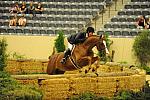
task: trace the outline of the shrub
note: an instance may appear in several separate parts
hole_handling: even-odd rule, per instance
[[[77,96],[71,97],[71,99],[69,100],[145,100],[146,97],[149,97],[149,93],[145,94],[143,91],[135,92],[131,90],[123,90],[118,92],[117,92],[115,96],[110,98],[106,97],[97,96],[92,93],[88,92],[83,93]],[[145,90],[146,90],[150,89],[148,84],[145,88]]]
[[[0,40],[0,71],[3,71],[5,69],[3,68],[7,66],[6,62],[7,60],[7,56],[6,51],[7,43],[5,39],[3,38],[4,39]]]
[[[144,66],[142,68],[147,72],[145,73],[150,75],[150,67],[148,66]]]
[[[22,85],[18,83],[12,78],[10,76],[8,73],[1,71],[0,72],[0,96],[1,100],[42,100],[42,92],[35,87],[33,86],[28,86]]]
[[[64,38],[63,34],[65,34],[61,31],[59,31],[58,34],[58,36],[56,40],[55,41],[55,47],[57,51],[57,52],[61,52],[65,51]]]
[[[108,61],[112,61],[112,58],[109,56],[107,56],[105,50],[101,50],[103,51],[99,51],[98,53],[99,57],[100,55],[101,61],[107,62]],[[112,45],[113,42],[109,39],[109,34],[108,33],[104,33],[104,38],[106,42],[107,49],[109,50],[111,45]]]
[[[71,99],[69,100],[110,100],[108,98],[104,97],[99,97],[95,95],[94,94],[89,92],[87,92],[80,94],[81,95],[71,97]]]
[[[21,60],[28,59],[24,56],[26,55],[22,55],[16,52],[15,51],[12,55],[12,58],[16,60]]]
[[[133,50],[135,55],[140,63],[142,67],[145,66],[147,66],[147,64],[150,60],[150,32],[147,30],[143,31],[135,38],[135,40],[133,46]]]
[[[114,100],[143,100],[144,98],[144,93],[142,91],[136,92],[129,90],[123,90],[125,91],[120,91],[114,98]]]

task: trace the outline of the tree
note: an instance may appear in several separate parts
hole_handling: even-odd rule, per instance
[[[57,51],[57,52],[61,52],[65,51],[64,38],[63,34],[64,35],[63,31],[59,31],[58,34],[58,36],[56,40],[55,41],[55,47]]]
[[[3,38],[4,39],[0,40],[0,71],[3,71],[5,69],[3,68],[7,66],[6,63],[8,54],[7,56],[6,51],[7,44],[6,40]]]
[[[141,67],[147,66],[148,62],[150,62],[150,31],[146,30],[143,31],[136,37],[133,45],[133,49],[134,53],[141,65]]]

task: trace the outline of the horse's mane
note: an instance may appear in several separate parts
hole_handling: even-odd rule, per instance
[[[97,41],[97,38],[101,37],[97,35],[93,35],[91,36],[86,38],[86,41],[85,39],[84,44],[89,44],[87,43],[91,44],[91,42],[93,42]]]
[[[86,41],[88,39],[93,39],[94,37],[94,39],[98,37],[101,37],[97,35],[94,35],[87,37]]]

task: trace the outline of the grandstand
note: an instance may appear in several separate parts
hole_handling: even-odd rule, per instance
[[[34,6],[36,6],[37,2],[41,2],[44,8],[44,10],[42,14],[36,14],[36,16],[32,16],[26,13],[26,17],[27,21],[26,27],[13,26],[9,27],[8,25],[9,23],[9,19],[13,18],[13,14],[10,14],[9,11],[12,6],[16,1],[20,6],[22,2],[21,0],[17,1],[11,0],[0,0],[0,33],[2,34],[6,34],[31,35],[55,35],[59,30],[63,30],[66,35],[76,33],[82,31],[86,27],[92,25],[93,21],[97,21],[96,18],[104,17],[106,16],[102,16],[99,14],[105,13],[106,9],[112,5],[112,4],[117,2],[118,1],[116,0],[33,0],[34,2]],[[140,31],[136,26],[135,24],[136,20],[140,15],[144,15],[149,18],[150,14],[150,1],[148,0],[130,0],[132,1],[124,5],[124,9],[121,9],[116,16],[112,17],[110,21],[105,24],[104,23],[104,28],[98,29],[96,29],[97,33],[98,34],[102,34],[106,32],[113,36],[136,36]],[[26,1],[26,5],[29,6],[30,1]],[[18,14],[19,17],[22,14]]]
[[[58,30],[63,30],[65,34],[76,33],[82,30],[86,25],[90,24],[92,20],[98,16],[99,14],[100,13],[104,11],[106,7],[106,5],[111,4],[112,1],[110,0],[66,0],[34,0],[35,3],[40,2],[41,2],[44,8],[43,14],[36,14],[36,16],[33,16],[33,17],[28,14],[26,14],[27,23],[26,27],[8,27],[9,19],[12,18],[13,14],[10,14],[9,11],[12,6],[15,2],[18,2],[19,6],[22,2],[23,1],[5,0],[1,0],[0,5],[0,26],[1,24],[0,31],[1,29],[0,33],[3,34],[26,34],[33,35],[31,34],[42,35],[47,35],[56,34]],[[31,1],[27,1],[26,4],[28,6],[30,2]],[[18,16],[21,16],[21,14],[18,14]]]

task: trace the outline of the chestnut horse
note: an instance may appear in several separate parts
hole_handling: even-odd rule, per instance
[[[50,56],[47,68],[47,73],[52,75],[53,74],[59,74],[56,71],[56,69],[66,72],[64,71],[70,71],[82,68],[84,66],[89,65],[89,66],[95,62],[97,59],[98,61],[98,57],[94,57],[94,52],[93,54],[92,48],[96,46],[99,51],[106,49],[106,45],[104,45],[103,38],[102,34],[101,36],[98,36],[94,35],[89,37],[84,41],[84,42],[80,44],[76,44],[74,49],[73,50],[71,55],[67,60],[65,64],[60,63],[61,59],[63,58],[64,54],[63,52],[59,53],[57,53],[53,55]]]

